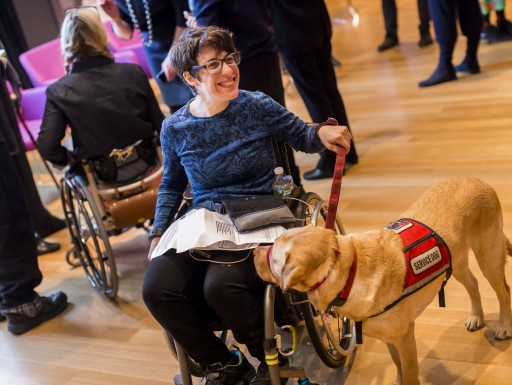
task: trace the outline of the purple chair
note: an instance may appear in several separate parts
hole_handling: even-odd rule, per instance
[[[133,31],[131,39],[127,40],[122,39],[118,37],[115,34],[112,29],[112,23],[109,21],[105,21],[104,24],[109,40],[109,48],[114,54],[127,51],[131,51],[135,53],[138,61],[138,64],[142,67],[148,78],[152,78],[151,72],[149,68],[144,51],[140,34],[138,30]]]
[[[59,39],[55,39],[48,42],[44,43],[25,52],[20,55],[19,59],[27,74],[35,87],[44,86],[52,83],[65,75],[64,60],[61,52]]]
[[[45,86],[30,89],[22,90],[21,107],[21,115],[34,139],[37,139],[40,131],[41,124],[46,102],[46,97],[45,92],[47,87]],[[27,131],[17,116],[19,129],[25,145],[28,151],[34,150],[35,146]]]

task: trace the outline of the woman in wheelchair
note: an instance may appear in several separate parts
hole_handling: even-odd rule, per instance
[[[135,64],[123,63],[114,63],[112,54],[107,47],[108,39],[96,7],[82,7],[72,9],[66,13],[60,32],[61,46],[66,65],[67,75],[49,86],[46,92],[47,99],[38,142],[39,149],[43,157],[58,167],[63,167],[71,162],[70,173],[84,160],[94,160],[93,164],[106,183],[124,183],[114,169],[120,159],[127,163],[126,159],[108,157],[114,149],[123,149],[142,140],[130,160],[134,162],[140,158],[143,162],[150,159],[144,157],[145,147],[152,147],[151,140],[159,131],[164,117],[148,80],[141,67]],[[70,127],[73,146],[72,153],[60,144],[66,133],[66,126]]]
[[[337,145],[350,149],[350,135],[346,127],[336,126],[308,125],[263,93],[238,90],[240,54],[236,49],[230,32],[216,27],[187,28],[169,54],[172,65],[194,91],[195,97],[162,124],[161,143],[164,156],[164,174],[159,189],[150,252],[151,256],[163,233],[170,225],[177,212],[188,181],[192,184],[193,204],[254,195],[270,194],[276,163],[272,143],[272,136],[302,151],[319,152],[326,148],[335,151]],[[206,371],[206,384],[270,384],[268,368],[265,364],[263,346],[263,285],[256,273],[253,263],[251,250],[234,251],[218,250],[210,251],[208,261],[196,260],[190,252],[177,253],[174,248],[152,259],[145,276],[142,297],[153,316],[194,361],[198,362]],[[204,300],[231,331],[238,342],[246,345],[250,354],[261,362],[256,375],[253,367],[239,351],[230,351],[207,326],[195,304]]]

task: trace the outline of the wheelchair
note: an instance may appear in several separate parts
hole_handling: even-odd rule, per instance
[[[329,309],[323,313],[316,310],[307,299],[307,295],[292,290],[286,293],[285,299],[304,323],[312,344],[318,356],[327,367],[336,369],[345,365],[346,359],[356,351],[356,326],[355,322],[338,313],[335,309]],[[297,378],[300,385],[307,385],[311,383],[306,375],[304,368],[283,364],[279,358],[290,358],[295,352],[295,332],[293,326],[283,326],[283,329],[291,329],[293,338],[291,349],[282,349],[280,335],[276,335],[275,326],[274,308],[277,288],[271,284],[266,284],[264,299],[264,349],[272,385],[280,385],[289,378]],[[297,220],[293,226],[298,227],[307,225],[324,226],[327,215],[328,204],[315,193],[311,192],[302,193],[296,198],[292,198],[289,205]],[[193,377],[203,377],[205,373],[199,364],[193,361],[173,339],[169,333],[164,330],[164,335],[170,351],[177,360],[179,365],[180,373],[174,377],[174,385],[193,385]],[[217,334],[222,341],[226,343],[228,330],[223,326],[216,315],[207,320],[208,327]],[[335,231],[340,234],[345,234],[340,218],[336,215]]]
[[[142,228],[149,232],[148,221],[153,220],[158,188],[163,172],[163,159],[160,149],[156,144],[152,144],[152,148],[154,160],[147,170],[137,178],[125,184],[110,184],[103,181],[99,176],[93,160],[82,161],[82,168],[85,175],[79,173],[63,176],[60,185],[60,195],[66,223],[71,239],[72,247],[67,251],[66,258],[67,262],[74,267],[82,267],[92,287],[109,298],[114,299],[118,293],[119,281],[114,254],[108,236],[120,234],[132,227]]]

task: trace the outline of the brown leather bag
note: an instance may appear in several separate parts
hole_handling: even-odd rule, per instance
[[[156,186],[142,192],[123,199],[114,199],[105,201],[105,207],[112,217],[116,228],[120,229],[142,223],[150,219],[154,218],[155,209],[158,190],[158,186]]]

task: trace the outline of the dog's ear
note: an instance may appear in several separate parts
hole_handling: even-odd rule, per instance
[[[304,266],[300,265],[291,266],[287,264],[283,269],[281,275],[281,279],[280,286],[283,291],[293,288],[303,280],[305,271]]]
[[[255,267],[257,272],[261,279],[267,282],[271,282],[277,284],[279,284],[274,277],[271,272],[267,263],[266,255],[267,251],[270,246],[266,247],[267,246],[258,246],[253,250],[254,260]]]

